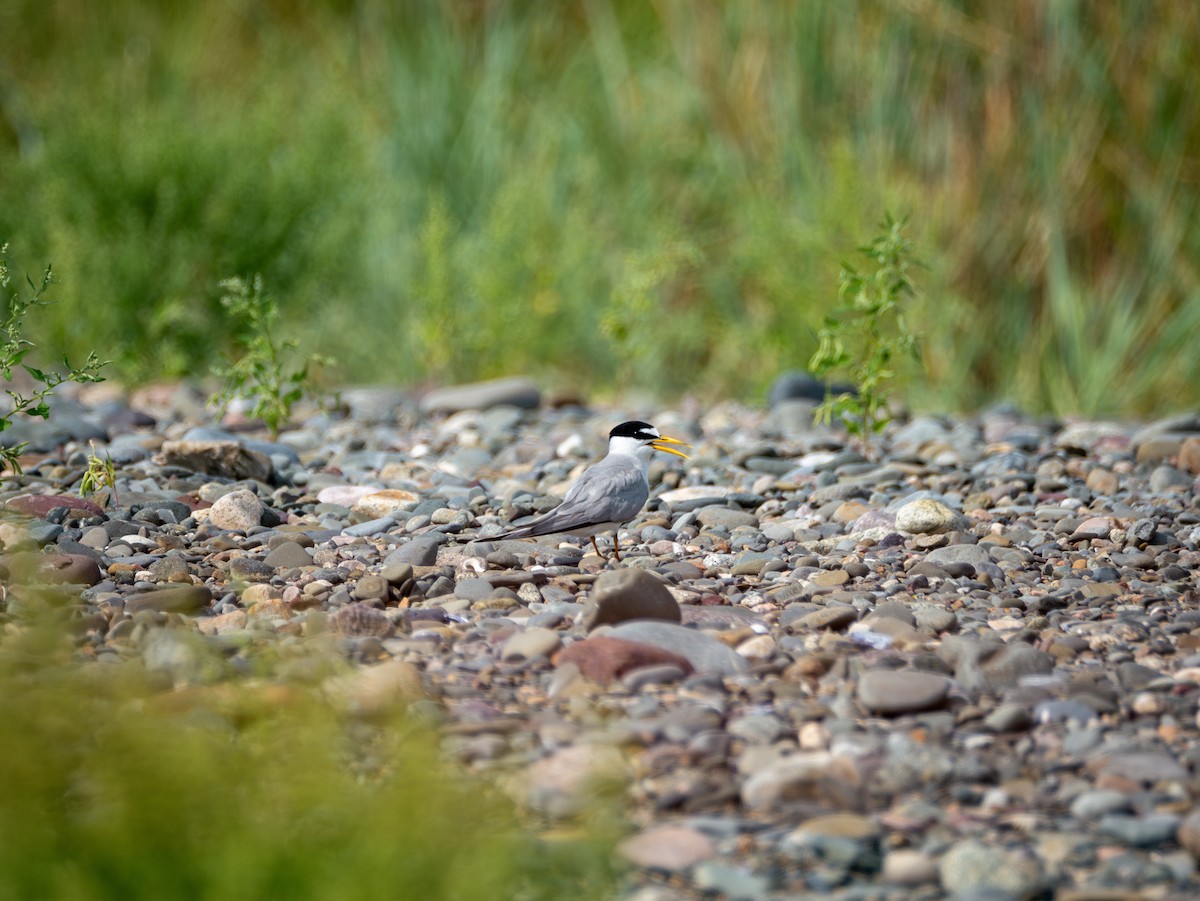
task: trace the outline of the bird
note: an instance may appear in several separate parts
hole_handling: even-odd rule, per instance
[[[620,562],[617,528],[637,516],[649,497],[648,464],[654,450],[685,458],[689,456],[678,448],[691,446],[678,439],[663,435],[652,425],[643,421],[634,420],[620,423],[609,432],[608,454],[602,460],[585,470],[571,486],[560,505],[535,519],[490,540],[513,539],[555,534],[587,535],[597,555],[603,558],[596,540],[597,533],[613,531],[615,561]]]

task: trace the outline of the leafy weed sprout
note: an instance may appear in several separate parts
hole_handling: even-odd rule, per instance
[[[109,454],[106,450],[103,459],[97,454],[94,442],[89,442],[90,450],[87,460],[87,467],[80,481],[79,493],[81,497],[94,494],[103,486],[109,488],[109,496],[114,507],[119,505],[116,486],[115,466]]]
[[[47,265],[38,284],[27,276],[30,293],[23,296],[19,291],[8,292],[11,278],[8,262],[8,243],[0,245],[0,289],[4,302],[4,318],[0,330],[0,373],[7,384],[5,390],[11,401],[11,408],[0,415],[0,432],[6,431],[13,423],[13,418],[19,414],[48,419],[51,412],[46,397],[62,383],[69,381],[83,383],[104,381],[98,372],[108,362],[102,362],[93,350],[82,368],[73,368],[64,356],[63,365],[66,372],[45,371],[23,362],[34,345],[22,335],[23,321],[31,309],[51,303],[44,296],[54,282],[51,266]],[[0,447],[0,465],[13,475],[22,475],[19,458],[26,444]],[[18,366],[38,385],[29,395],[12,385],[13,373]]]
[[[847,373],[856,391],[828,394],[816,412],[817,421],[829,424],[836,417],[844,422],[850,434],[860,436],[868,449],[872,437],[880,432],[891,419],[888,409],[889,383],[895,376],[892,360],[903,354],[920,360],[919,337],[908,330],[903,304],[917,295],[908,273],[914,265],[912,242],[903,235],[906,221],[888,215],[881,226],[881,233],[868,245],[858,249],[875,264],[874,272],[862,272],[844,263],[839,278],[839,307],[828,317],[819,333],[819,346],[808,364],[817,377],[824,379],[838,370]]]
[[[243,330],[238,339],[243,351],[240,357],[217,371],[225,383],[214,399],[222,414],[234,399],[243,397],[252,401],[251,415],[265,424],[273,439],[277,439],[281,429],[289,420],[294,405],[305,397],[311,397],[315,392],[312,376],[312,368],[330,361],[318,355],[311,355],[298,367],[288,367],[287,360],[299,345],[295,339],[279,339],[275,332],[279,311],[275,301],[264,292],[261,274],[256,274],[250,281],[237,277],[223,280],[220,285],[225,292],[220,303],[241,323]]]

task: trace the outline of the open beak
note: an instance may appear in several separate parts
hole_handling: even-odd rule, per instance
[[[691,447],[687,443],[671,437],[663,436],[650,441],[650,446],[656,450],[678,456],[687,459],[689,455],[670,445],[678,445],[684,447]]]

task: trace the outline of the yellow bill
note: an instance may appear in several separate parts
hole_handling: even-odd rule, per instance
[[[649,445],[656,450],[675,455],[687,459],[689,455],[670,445],[678,445],[684,447],[691,447],[687,443],[669,436],[662,436],[653,440]]]

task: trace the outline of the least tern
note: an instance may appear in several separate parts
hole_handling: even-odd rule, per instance
[[[660,451],[687,459],[687,454],[676,447],[691,447],[678,439],[661,435],[653,425],[640,421],[626,421],[610,430],[608,452],[604,459],[590,467],[572,484],[562,504],[522,526],[501,535],[496,539],[522,538],[555,534],[565,534],[589,537],[598,556],[602,556],[595,537],[599,532],[613,531],[614,557],[620,562],[617,529],[634,518],[649,498],[648,466],[652,451]]]

